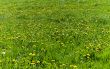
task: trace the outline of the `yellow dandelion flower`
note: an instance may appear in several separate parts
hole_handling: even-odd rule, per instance
[[[36,64],[36,63],[33,59],[31,63],[32,65]]]
[[[53,62],[55,62],[55,60],[50,60]]]
[[[74,64],[74,68],[77,68],[76,64],[75,66]]]
[[[35,56],[37,54],[33,53],[29,53],[30,56]]]
[[[61,64],[64,66],[66,66],[66,64]]]
[[[16,60],[14,59],[13,58],[12,63],[16,63]]]
[[[37,63],[39,64],[40,62],[38,59]]]
[[[67,65],[65,64],[61,64],[60,67],[65,67]]]
[[[37,54],[33,53],[32,56],[35,56]]]
[[[17,60],[14,59],[11,61],[15,62]]]
[[[3,55],[7,54],[5,53],[7,52],[2,52]]]
[[[31,63],[33,65],[36,63]]]
[[[70,67],[74,67],[74,65],[70,65]]]
[[[32,55],[32,53],[29,53],[29,55]]]
[[[0,63],[2,63],[2,60],[0,60]]]
[[[90,56],[90,54],[87,54],[87,56]]]
[[[75,65],[70,65],[71,68],[77,68],[77,66]]]

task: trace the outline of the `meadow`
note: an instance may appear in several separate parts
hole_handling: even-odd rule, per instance
[[[0,69],[109,69],[110,67],[110,1],[108,0],[0,0]]]

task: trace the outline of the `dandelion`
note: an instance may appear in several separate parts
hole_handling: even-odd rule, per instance
[[[70,65],[70,67],[75,69],[76,68],[78,67],[75,65]]]
[[[16,63],[16,60],[14,59],[13,58],[12,63]]]
[[[35,56],[37,54],[33,53],[32,56]]]
[[[36,47],[36,45],[33,45],[33,47]]]
[[[98,52],[102,50],[101,48],[96,48],[97,53]]]
[[[36,63],[31,63],[33,65]]]
[[[35,56],[37,54],[33,53],[29,53],[30,56]]]
[[[70,65],[70,67],[74,67],[74,65]]]
[[[73,68],[77,68],[77,66],[75,64]]]
[[[29,55],[32,55],[32,53],[29,53]]]
[[[91,55],[89,54],[84,55],[85,58],[89,59]]]
[[[36,61],[32,60],[31,64],[33,65],[36,64]]]
[[[60,44],[63,48],[64,45],[65,44],[61,42]]]
[[[38,59],[37,63],[39,64],[40,62]]]
[[[66,66],[66,64],[62,64],[62,66]]]
[[[16,62],[16,60],[14,59],[11,61]]]
[[[60,67],[65,67],[66,65],[67,64],[64,64],[60,65]]]
[[[7,52],[2,52],[3,55],[7,54],[5,53]]]
[[[2,63],[2,60],[0,60],[0,63]]]
[[[53,62],[55,62],[55,60],[50,60]]]
[[[90,56],[90,54],[87,54],[87,56]]]
[[[25,48],[23,45],[22,48]]]

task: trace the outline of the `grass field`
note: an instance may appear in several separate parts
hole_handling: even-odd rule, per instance
[[[110,1],[108,0],[0,0],[0,69],[109,69],[110,67]]]

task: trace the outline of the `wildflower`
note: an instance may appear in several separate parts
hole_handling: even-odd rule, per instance
[[[91,55],[89,54],[84,55],[85,58],[89,59]]]
[[[62,64],[62,66],[66,66],[66,64]]]
[[[33,53],[32,56],[35,56],[37,54]]]
[[[70,65],[71,68],[77,68],[77,66],[75,65]]]
[[[7,52],[2,52],[3,55],[7,54],[5,53]]]
[[[36,64],[32,62],[31,64],[33,65]]]
[[[0,60],[0,62],[1,64],[2,60]]]
[[[98,52],[102,50],[102,49],[98,47],[99,48],[96,48],[97,53]]]
[[[60,43],[60,44],[63,48],[64,44],[64,43]]]
[[[55,60],[50,60],[53,62],[55,62]]]
[[[31,63],[32,65],[36,64],[36,63],[33,59]]]
[[[39,64],[40,62],[38,59],[37,63]]]
[[[16,60],[14,59],[11,61],[16,62]]]
[[[88,45],[86,48],[87,49],[89,49]]]
[[[32,53],[29,53],[29,55],[32,55]]]
[[[74,65],[70,65],[70,67],[74,67]]]
[[[14,59],[13,58],[12,63],[16,63],[16,60]]]
[[[35,56],[37,54],[33,53],[29,53],[30,56]]]
[[[25,48],[23,45],[22,48]]]
[[[60,67],[65,67],[66,65],[67,64],[64,64],[60,65]]]
[[[75,66],[74,64],[74,68],[77,68],[76,64]]]
[[[36,47],[36,45],[33,45],[33,47]]]
[[[87,56],[90,56],[90,54],[87,54]]]

